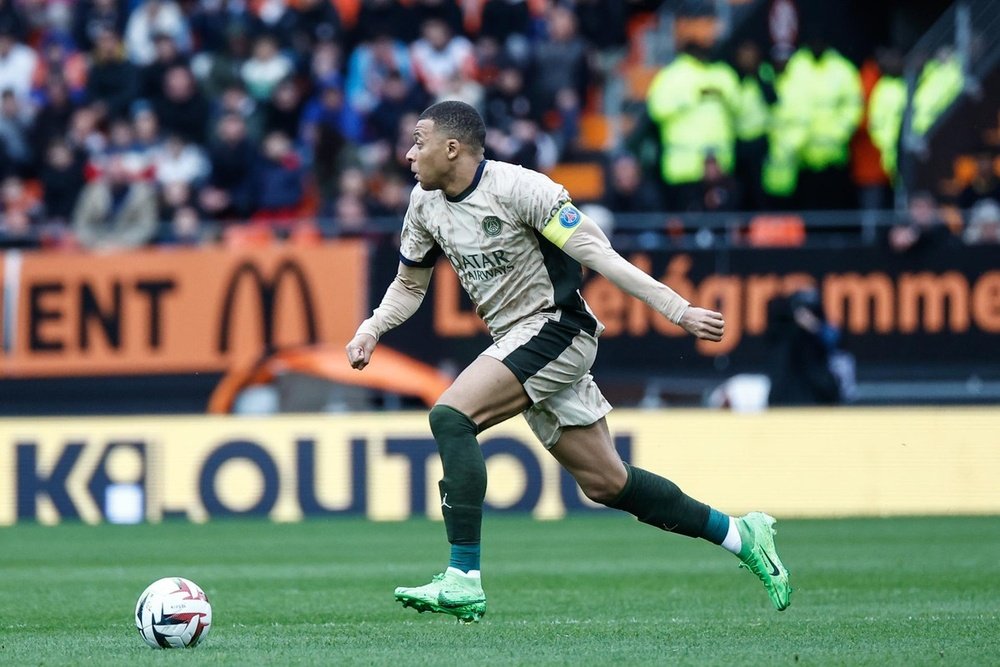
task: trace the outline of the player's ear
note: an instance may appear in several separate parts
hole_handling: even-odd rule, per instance
[[[446,145],[447,154],[449,159],[454,159],[458,157],[460,150],[461,146],[460,142],[456,139],[452,138],[447,140]]]

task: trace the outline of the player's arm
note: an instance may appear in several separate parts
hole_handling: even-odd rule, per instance
[[[543,230],[543,235],[581,264],[602,274],[622,290],[648,304],[660,314],[698,338],[714,341],[721,340],[724,330],[724,321],[721,313],[693,306],[668,286],[656,280],[629,262],[616,252],[599,226],[567,202],[552,218]],[[573,221],[573,214],[580,217],[576,224],[566,224]],[[567,216],[563,212],[568,206],[573,211]]]
[[[367,366],[378,340],[383,334],[401,324],[416,312],[425,296],[433,269],[432,267],[411,266],[401,262],[394,280],[390,283],[380,304],[369,318],[362,322],[353,338],[345,348],[349,362],[356,369],[360,370]]]

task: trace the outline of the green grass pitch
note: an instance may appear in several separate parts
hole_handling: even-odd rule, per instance
[[[789,611],[774,612],[761,585],[728,554],[707,543],[665,534],[622,516],[596,516],[549,522],[491,515],[484,528],[484,580],[490,610],[481,624],[463,626],[446,617],[404,610],[393,601],[393,587],[423,583],[443,566],[446,556],[443,525],[429,522],[371,523],[358,520],[313,521],[289,525],[250,521],[133,526],[22,526],[0,529],[0,665],[666,665],[951,665],[1000,664],[1000,517],[799,521],[779,521],[777,544],[796,588]],[[183,575],[204,586],[214,607],[214,625],[203,645],[190,651],[153,651],[142,642],[132,624],[136,596],[155,578]]]

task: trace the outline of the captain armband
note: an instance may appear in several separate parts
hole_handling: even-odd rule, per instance
[[[542,231],[542,236],[561,249],[567,241],[579,227],[584,216],[569,200],[556,207]]]

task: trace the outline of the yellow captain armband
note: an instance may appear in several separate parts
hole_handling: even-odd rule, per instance
[[[584,215],[570,202],[564,202],[551,216],[542,231],[542,235],[556,246],[562,248],[566,242],[579,227]]]

